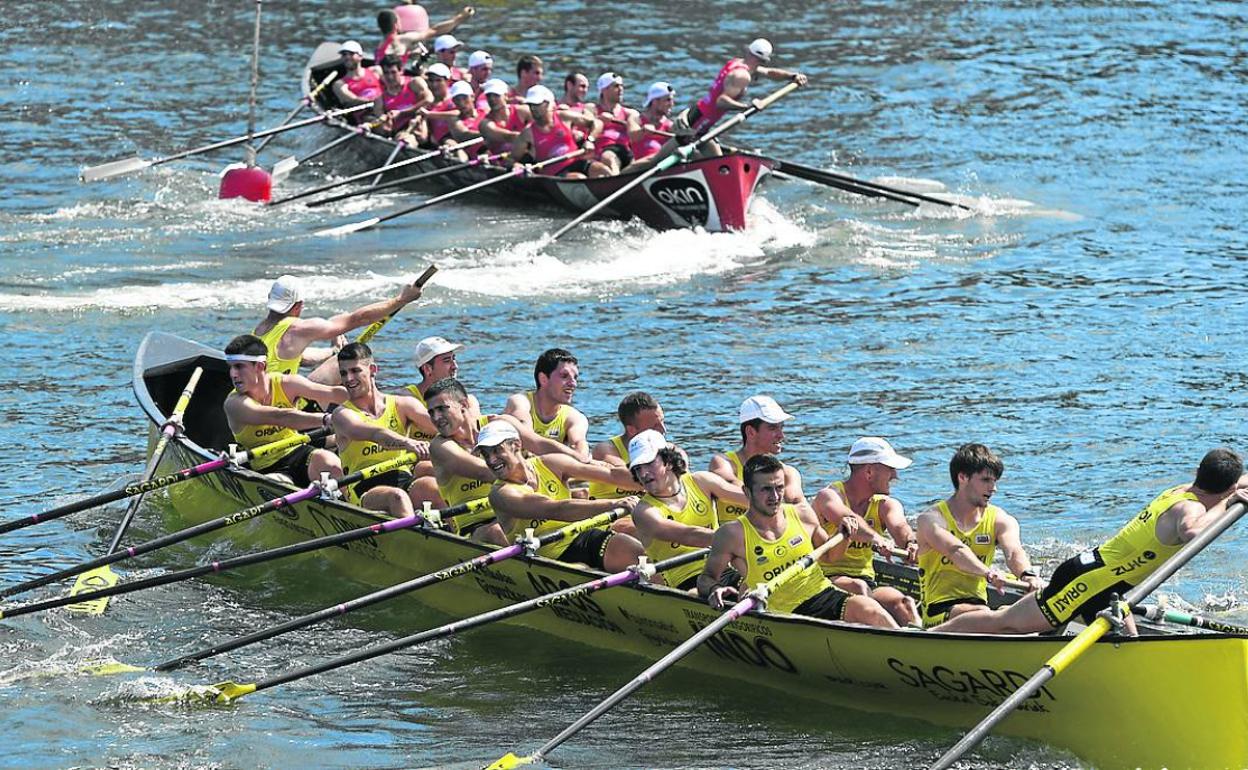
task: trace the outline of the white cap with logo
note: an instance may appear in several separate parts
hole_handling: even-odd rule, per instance
[[[473,68],[481,66],[493,64],[493,58],[489,53],[483,50],[477,50],[472,53],[468,60],[468,64],[469,68]]]
[[[491,421],[479,432],[474,449],[482,447],[494,447],[508,440],[520,440],[520,436],[516,428],[508,421],[504,419],[496,419]]]
[[[771,424],[781,423],[794,417],[785,412],[773,398],[762,395],[757,395],[746,399],[741,405],[739,415],[739,422],[743,423],[758,419]]]
[[[650,429],[638,433],[628,444],[627,449],[629,456],[628,467],[633,467],[651,462],[657,457],[659,451],[667,447],[668,442],[665,436],[656,430]]]
[[[880,463],[895,469],[903,469],[909,467],[913,461],[897,453],[885,439],[878,437],[862,437],[855,441],[851,447],[847,460],[850,465],[869,464]]]
[[[767,63],[771,59],[773,52],[773,46],[766,38],[758,38],[751,42],[748,48],[749,52],[762,61]]]
[[[341,45],[338,50],[338,53],[348,52],[363,56],[364,52],[360,43],[354,40],[348,40]]]
[[[462,47],[463,44],[454,36],[450,34],[445,34],[437,37],[434,44],[434,48],[435,52],[440,52],[457,48]]]
[[[465,346],[461,344],[451,343],[441,336],[432,336],[420,340],[415,347],[415,362],[418,367],[427,363],[436,357],[447,353],[462,350]]]
[[[597,90],[600,92],[615,84],[623,85],[623,78],[613,72],[606,72],[599,77],[597,81]]]
[[[668,82],[659,81],[652,84],[648,89],[645,100],[643,104],[643,108],[649,106],[649,104],[658,99],[669,97],[675,97],[675,92]]]
[[[279,313],[286,313],[303,299],[302,283],[292,275],[282,275],[273,283],[268,295],[266,306],[269,310]]]

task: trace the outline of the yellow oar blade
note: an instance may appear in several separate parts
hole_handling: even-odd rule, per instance
[[[238,684],[231,681],[227,681],[213,685],[211,689],[216,691],[215,702],[221,704],[227,704],[257,690],[255,684]]]
[[[186,704],[198,702],[208,704],[226,705],[256,690],[255,684],[238,684],[231,681],[227,681],[211,685],[194,685],[181,692],[175,694],[143,699],[147,702],[156,703],[182,703]]]
[[[109,565],[104,566],[84,573],[78,576],[69,594],[75,596],[85,592],[98,590],[115,586],[120,577],[110,569]],[[102,597],[97,599],[90,600],[67,606],[67,610],[74,614],[96,616],[103,614],[109,601],[109,597]]]
[[[135,666],[118,661],[113,661],[109,661],[97,662],[84,665],[78,669],[78,673],[93,676],[104,676],[128,673],[147,672],[147,668]]]
[[[520,757],[510,752],[488,766],[483,770],[507,770],[518,767],[530,765],[534,761],[532,756]]]

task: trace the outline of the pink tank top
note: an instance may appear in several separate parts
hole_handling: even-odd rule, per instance
[[[391,45],[397,36],[397,33],[390,33],[375,50],[374,61],[379,67],[382,60],[388,52]],[[400,67],[405,68],[407,64],[409,56],[409,52],[405,51],[400,57]]]
[[[661,149],[667,138],[663,135],[654,133],[647,129],[644,134],[643,139],[639,142],[629,142],[635,159],[642,159],[654,155]],[[670,131],[673,125],[672,121],[666,117],[661,117],[656,128],[661,131]]]
[[[451,123],[453,119],[449,120],[432,119],[428,121],[431,139],[434,144],[441,144],[444,139],[449,135]],[[453,112],[457,109],[449,97],[444,100],[428,108],[430,112]]]
[[[595,142],[596,148],[596,155],[600,158],[605,149],[612,146],[629,146],[627,123],[608,119],[602,118],[603,128],[601,133]],[[617,104],[611,111],[598,110],[598,114],[612,117],[624,122],[627,117],[627,111],[623,105]]]
[[[374,100],[382,94],[382,87],[378,76],[370,69],[361,67],[360,75],[354,78],[343,79],[344,86],[354,95],[360,99]]]
[[[729,75],[738,70],[749,69],[743,59],[735,58],[727,62],[718,74],[707,95],[697,102],[697,107],[701,117],[693,127],[699,133],[717,122],[726,112],[715,107],[719,97],[723,94],[725,81]]]
[[[451,75],[450,79],[452,82],[466,79],[467,75],[463,70],[457,67],[452,67],[450,70]]]
[[[417,102],[416,97],[409,87],[411,78],[400,75],[401,88],[399,92],[395,94],[386,93],[383,86],[382,98],[384,107],[387,111],[403,110],[414,106]],[[412,113],[405,113],[396,118],[393,130],[397,133],[409,124],[412,118]]]
[[[517,107],[509,104],[506,121],[502,123],[494,122],[497,127],[508,131],[521,132],[526,124]],[[512,142],[495,141],[491,142],[487,141],[488,150],[492,153],[500,153],[511,152]],[[482,113],[482,122],[488,113]]]
[[[576,141],[571,130],[556,113],[553,118],[551,130],[545,132],[535,123],[531,124],[530,129],[532,133],[535,157],[538,161],[542,161],[572,152],[577,148]],[[571,159],[543,168],[541,173],[548,175],[557,175],[559,171],[573,163],[575,159]]]

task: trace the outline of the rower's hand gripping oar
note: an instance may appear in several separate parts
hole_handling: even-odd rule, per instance
[[[322,81],[308,94],[301,98],[298,105],[292,109],[279,125],[279,127],[287,125],[303,110],[311,105],[323,89],[330,85],[338,76],[339,72],[335,69],[330,71]],[[254,149],[257,154],[261,152],[272,139],[274,135],[269,135]],[[283,162],[294,159],[290,158],[279,162],[275,165],[273,174],[276,178],[279,168]]]
[[[787,567],[768,582],[760,584],[717,619],[699,631],[562,731],[531,755],[521,758],[511,752],[487,766],[486,770],[503,770],[531,764],[543,760],[547,754],[612,708],[633,692],[649,682],[660,673],[687,655],[730,623],[756,608],[763,608],[770,593],[815,563],[822,555],[838,545],[844,540],[844,534],[838,533]]]
[[[931,766],[931,770],[946,770],[987,736],[992,729],[1014,711],[1020,704],[1034,695],[1049,681],[1064,671],[1113,627],[1119,612],[1130,612],[1165,581],[1185,565],[1211,542],[1244,515],[1246,509],[1244,503],[1236,502],[1218,519],[1198,534],[1142,582],[1128,591],[1119,604],[1099,613],[1097,619],[1045,662],[1039,670]]]
[[[367,343],[394,317],[395,313],[391,313],[375,321],[363,330],[355,340],[359,343]],[[423,288],[425,284],[429,281],[438,270],[438,266],[430,264],[425,270],[416,280],[415,284],[419,287]]]
[[[697,147],[732,129],[766,107],[800,87],[797,82],[791,82],[775,91],[754,105],[726,120],[689,144],[677,147],[673,153],[659,161],[652,167],[641,172],[628,182],[549,236],[550,241],[556,240],[580,224],[594,216],[615,201],[653,176],[679,163],[687,162]]]

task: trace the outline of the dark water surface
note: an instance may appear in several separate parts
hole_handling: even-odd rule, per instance
[[[505,61],[539,51],[556,86],[570,67],[623,73],[632,104],[659,78],[694,98],[737,46],[762,33],[777,43],[777,63],[807,71],[812,85],[746,124],[734,138],[782,157],[959,195],[985,212],[971,216],[865,200],[797,181],[771,181],[756,201],[746,234],[654,233],[634,223],[597,223],[545,250],[534,244],[567,216],[480,200],[430,209],[344,240],[313,239],[313,230],[385,211],[404,197],[269,210],[215,199],[218,170],[241,151],[190,160],[95,185],[79,184],[78,168],[138,153],[150,158],[245,131],[250,2],[98,3],[8,3],[0,25],[0,57],[10,85],[0,93],[0,343],[7,349],[8,384],[0,390],[0,494],[6,520],[99,490],[142,469],[145,425],[129,393],[130,361],[143,333],[156,328],[219,345],[255,322],[270,280],[284,271],[304,276],[315,313],[328,315],[389,294],[431,260],[442,267],[424,301],[406,311],[377,339],[383,381],[397,385],[412,378],[411,345],[429,333],[464,341],[463,374],[490,410],[529,381],[534,356],[558,343],[582,358],[581,408],[590,416],[592,439],[612,435],[614,405],[625,392],[642,386],[663,400],[672,433],[700,464],[735,442],[735,408],[750,393],[771,392],[794,415],[784,456],[804,472],[809,494],[839,475],[846,447],[860,434],[882,434],[917,461],[895,489],[911,513],[947,492],[947,458],[965,440],[988,442],[1008,464],[997,501],[1020,517],[1025,540],[1043,568],[1105,537],[1162,486],[1186,479],[1206,448],[1243,445],[1245,196],[1246,6],[1236,3],[828,2],[487,3],[459,37]],[[244,580],[171,587],[117,602],[104,618],[30,617],[0,625],[0,767],[472,767],[510,748],[530,750],[640,669],[641,661],[503,628],[294,684],[224,710],[137,706],[126,696],[170,686],[168,679],[15,679],[17,673],[102,655],[145,663],[324,604],[315,591]],[[815,712],[778,694],[736,690],[677,670],[645,690],[553,755],[562,767],[896,767],[922,764],[955,739],[953,732],[851,712]],[[351,37],[376,45],[370,3],[266,2],[260,126],[275,124],[296,102],[299,72],[316,42]],[[394,624],[364,619],[205,664],[179,681],[254,680],[394,633]],[[103,552],[120,511],[112,509],[6,536],[0,544],[4,584]],[[1245,601],[1244,534],[1231,532],[1164,589],[1210,612]],[[990,739],[975,767],[1069,765],[1068,755],[1021,741]],[[293,133],[276,140],[262,161],[316,146],[325,136]],[[141,512],[134,539],[159,532],[158,499]],[[316,168],[297,172],[285,191],[322,179]]]

